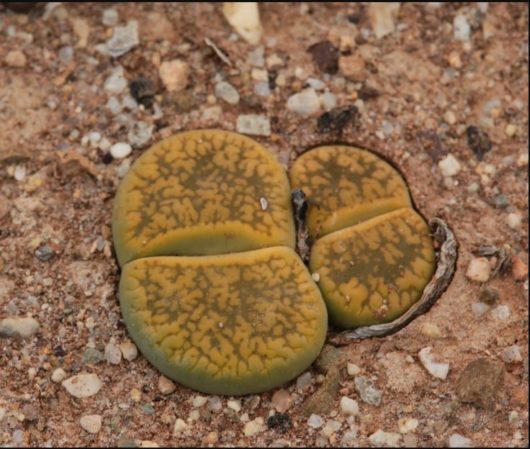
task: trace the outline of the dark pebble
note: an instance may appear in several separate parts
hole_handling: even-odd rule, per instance
[[[151,108],[154,102],[154,96],[157,92],[157,88],[156,84],[152,81],[148,79],[144,78],[138,78],[129,82],[129,88],[131,95],[138,103],[143,105],[147,108]]]
[[[36,257],[41,261],[47,261],[51,259],[55,254],[53,250],[46,244],[37,249],[35,252]]]
[[[503,209],[509,206],[509,202],[507,198],[504,194],[499,194],[492,198],[492,204],[494,207],[499,209]]]
[[[483,160],[484,154],[492,150],[492,145],[488,135],[483,131],[479,128],[475,126],[470,126],[466,129],[467,139],[467,143],[470,148],[474,153],[479,161]]]
[[[499,301],[499,292],[496,290],[488,288],[487,288],[483,290],[482,290],[479,295],[479,300],[484,303],[487,304],[492,305]]]
[[[338,49],[334,46],[328,41],[321,41],[309,47],[307,51],[310,53],[316,66],[324,73],[335,74],[338,70],[338,61],[339,53]]]
[[[83,354],[82,361],[83,364],[87,365],[96,364],[101,362],[106,359],[105,358],[104,354],[100,351],[94,348],[87,348]]]
[[[356,106],[345,106],[347,107],[335,108],[330,111],[326,112],[319,117],[317,121],[317,128],[318,132],[323,133],[334,131],[341,132],[347,125],[351,124],[355,126],[358,124],[359,112]]]
[[[277,413],[267,418],[267,425],[268,429],[275,429],[282,433],[288,431],[292,426],[291,417],[286,413]]]
[[[498,391],[502,384],[504,377],[504,369],[502,365],[491,362],[484,358],[480,358],[473,361],[468,364],[462,373],[458,381],[456,389],[457,396],[460,401],[464,403],[470,403],[476,407],[486,409],[492,408]]]

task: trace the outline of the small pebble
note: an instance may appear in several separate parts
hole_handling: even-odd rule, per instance
[[[509,227],[514,230],[519,228],[522,222],[523,216],[519,213],[509,213],[506,219],[506,221]]]
[[[376,432],[369,436],[368,440],[375,446],[382,446],[397,447],[402,435],[398,433],[390,432],[386,432],[380,429],[379,428]]]
[[[418,420],[414,418],[400,418],[398,421],[399,432],[403,434],[409,433],[410,432],[414,432],[417,428],[419,424]]]
[[[495,318],[503,321],[508,319],[511,313],[510,308],[506,305],[498,305],[492,312],[492,316]]]
[[[381,397],[382,395],[380,391],[373,387],[373,382],[364,376],[356,376],[354,381],[356,390],[360,395],[362,400],[368,404],[378,406],[381,402]]]
[[[5,61],[8,66],[11,67],[21,68],[26,66],[27,60],[26,56],[25,55],[22,51],[18,50],[10,50],[5,57]]]
[[[290,394],[287,390],[283,389],[278,389],[273,395],[271,399],[271,403],[277,412],[283,413],[288,410],[292,404],[293,400]]]
[[[494,289],[488,288],[486,288],[480,292],[479,297],[480,302],[490,305],[492,305],[499,301],[500,296],[498,291]]]
[[[311,276],[313,280],[313,281],[318,282],[320,281],[320,274],[318,273],[312,273]]]
[[[246,423],[243,431],[245,436],[249,437],[254,435],[263,431],[264,427],[264,419],[260,417]]]
[[[311,373],[309,372],[305,372],[298,377],[296,382],[296,386],[297,390],[302,390],[304,389],[313,383],[313,378]]]
[[[430,338],[441,338],[442,334],[440,330],[437,325],[434,324],[429,322],[425,322],[427,323],[423,323],[420,329],[420,332],[424,335]]]
[[[320,102],[319,98],[314,89],[309,88],[304,90],[289,97],[287,103],[287,109],[292,112],[305,117],[313,115],[320,111]]]
[[[336,420],[328,420],[325,425],[323,429],[321,430],[321,434],[329,438],[330,436],[336,432],[342,427],[342,423]]]
[[[357,401],[350,398],[346,396],[342,396],[340,400],[340,409],[343,414],[347,416],[358,415],[359,413],[359,407]]]
[[[123,106],[121,102],[115,97],[111,96],[108,100],[105,106],[113,115],[117,115],[123,110]]]
[[[264,97],[270,96],[271,92],[268,82],[260,82],[255,85],[254,89],[254,93],[259,96]]]
[[[124,76],[123,71],[123,67],[118,66],[113,72],[106,80],[104,84],[104,89],[111,94],[117,95],[123,92],[126,88],[128,84]]]
[[[319,98],[323,109],[326,111],[329,111],[333,109],[337,106],[337,100],[336,95],[330,92],[324,92],[326,93],[321,94]]]
[[[473,258],[470,262],[466,273],[466,277],[471,280],[477,282],[486,282],[489,280],[491,269],[491,267],[488,259],[484,257],[479,257],[477,258]]]
[[[159,68],[159,72],[160,78],[168,91],[171,92],[177,92],[183,90],[187,85],[190,72],[190,68],[188,63],[175,58],[174,60],[166,61],[161,64]]]
[[[513,410],[509,413],[508,420],[508,422],[513,425],[519,425],[520,421],[519,413],[517,411]],[[1,422],[1,417],[0,420]]]
[[[508,124],[505,129],[505,133],[508,137],[512,137],[516,135],[517,131],[517,126],[512,124]]]
[[[465,15],[456,15],[453,21],[453,26],[454,38],[458,40],[465,41],[469,40],[471,28]]]
[[[41,261],[45,262],[46,261],[50,260],[55,254],[53,250],[46,244],[43,244],[45,245],[40,246],[35,252],[36,257]]]
[[[198,395],[198,396],[193,397],[192,404],[193,407],[195,408],[199,408],[206,404],[206,403],[208,399],[207,397]]]
[[[351,363],[347,363],[347,372],[349,376],[355,376],[361,372],[361,370],[359,366],[355,364]]]
[[[348,445],[348,446],[354,442],[357,438],[357,431],[353,430],[349,430],[349,431],[344,432],[342,439],[341,438],[342,443]]]
[[[0,320],[0,338],[16,337],[17,336],[24,338],[28,338],[32,336],[36,333],[39,328],[39,324],[38,321],[31,317],[8,317]]]
[[[468,448],[473,447],[471,440],[457,433],[453,433],[449,438],[449,439],[448,443],[450,448]]]
[[[475,318],[480,318],[487,313],[490,308],[490,306],[482,302],[476,302],[478,303],[473,303],[471,307]]]
[[[515,363],[522,362],[523,359],[520,346],[516,345],[513,345],[506,348],[502,351],[501,356],[504,362],[507,363]]]
[[[103,10],[102,17],[102,24],[106,26],[112,27],[116,25],[117,25],[119,19],[117,10],[110,8],[108,8]]]
[[[74,376],[67,379],[62,382],[63,387],[73,396],[79,398],[84,398],[89,397],[94,395],[102,388],[103,384],[102,382],[96,374],[81,374]]]
[[[428,372],[434,377],[444,380],[446,379],[449,371],[449,364],[444,363],[440,363],[434,362],[433,358],[431,354],[432,347],[424,347],[419,352],[419,358],[421,362]]]
[[[158,388],[161,393],[165,395],[171,394],[172,393],[176,390],[176,386],[173,381],[162,375],[159,377],[158,384]]]
[[[70,46],[65,46],[60,49],[58,54],[60,61],[64,63],[68,63],[73,60],[74,53],[74,49]]]
[[[240,96],[236,88],[229,83],[225,81],[221,81],[216,84],[214,90],[215,96],[225,101],[230,104],[234,105],[238,104],[240,100]]]
[[[53,371],[51,378],[54,383],[58,383],[62,381],[66,377],[66,373],[62,368],[58,368]]]
[[[122,159],[126,157],[132,152],[132,148],[130,144],[124,142],[120,142],[111,146],[110,150],[110,153],[114,159]]]
[[[126,342],[122,342],[119,346],[120,349],[124,359],[128,361],[132,361],[136,358],[138,354],[138,350],[136,345],[130,341],[124,341]]]
[[[139,44],[138,23],[136,20],[130,20],[126,26],[117,26],[114,28],[112,37],[102,44],[96,45],[96,50],[103,54],[116,58],[117,58],[128,52],[133,48]]]
[[[239,400],[229,400],[227,403],[227,407],[228,407],[233,410],[237,413],[241,410],[241,401]]]
[[[263,136],[270,136],[271,132],[270,122],[269,118],[263,115],[253,114],[248,114],[244,115],[239,115],[237,119],[236,125],[236,129],[239,133],[243,134]]]
[[[321,416],[319,415],[313,414],[312,413],[307,422],[308,426],[312,427],[312,428],[316,429],[320,428],[323,424],[323,420]]]
[[[178,418],[175,422],[173,429],[173,435],[176,436],[180,435],[183,432],[188,428],[188,424],[183,420],[180,418]]]
[[[122,354],[118,346],[111,342],[109,342],[105,347],[105,357],[106,361],[110,364],[118,365],[121,362]]]
[[[85,415],[80,418],[80,424],[83,429],[91,434],[95,434],[99,432],[101,428],[102,424],[102,419],[101,415]]]
[[[128,133],[127,138],[129,142],[133,148],[141,148],[145,146],[150,140],[152,136],[154,129],[154,125],[141,121],[139,121],[134,123],[132,127]]]
[[[452,154],[448,154],[446,157],[438,162],[438,165],[444,177],[448,177],[456,175],[460,171],[461,167],[458,161]]]

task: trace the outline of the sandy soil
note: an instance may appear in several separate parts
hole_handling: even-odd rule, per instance
[[[388,35],[377,37],[368,5],[337,3],[260,5],[264,34],[258,47],[239,39],[222,15],[222,4],[65,4],[26,15],[0,10],[0,319],[32,316],[40,326],[27,337],[0,337],[0,444],[4,446],[142,446],[157,445],[284,446],[377,446],[377,430],[384,431],[382,444],[439,448],[459,441],[479,446],[528,446],[528,283],[525,272],[528,262],[528,8],[521,4],[403,4]],[[459,243],[458,270],[449,288],[431,310],[395,335],[356,342],[341,349],[339,390],[333,393],[330,413],[318,413],[324,424],[316,429],[310,426],[302,405],[326,378],[313,367],[308,387],[298,390],[296,380],[284,386],[289,404],[282,419],[268,420],[278,402],[271,403],[274,391],[241,399],[241,410],[226,398],[198,399],[199,394],[178,385],[169,395],[160,392],[158,372],[140,355],[129,362],[114,351],[128,339],[116,297],[119,270],[113,255],[110,225],[112,200],[121,175],[150,144],[181,130],[211,126],[234,131],[239,114],[259,114],[270,119],[271,135],[257,137],[287,166],[302,150],[321,142],[345,141],[373,149],[394,161],[407,178],[417,208],[427,217],[441,217],[453,228]],[[340,107],[355,105],[359,113],[341,131],[320,132],[316,123],[323,109],[305,117],[287,109],[287,98],[306,87],[308,77],[322,81]],[[502,381],[491,386],[495,397],[487,408],[459,401],[459,380],[467,365],[480,357],[502,368]],[[106,7],[118,11],[118,27],[137,19],[140,43],[117,59],[101,53],[95,47],[111,38],[114,27],[102,25],[102,12]],[[155,107],[132,105],[114,114],[107,105],[111,95],[120,101],[130,92],[126,86],[110,93],[104,83],[119,65],[126,80],[149,79],[146,97]],[[485,273],[484,282],[471,281],[465,274],[480,245],[506,246],[512,267],[497,275]],[[326,39],[340,49],[338,73],[324,75],[307,48]],[[99,392],[81,400],[71,395],[60,381],[82,373],[95,373],[103,384]],[[143,121],[153,131],[126,159],[116,160],[108,153],[110,144],[131,141],[130,128]],[[168,92],[159,76],[160,64],[177,58],[190,66],[181,90]],[[346,363],[355,364],[383,396],[379,405],[367,404],[358,394]],[[432,346],[433,360],[450,364],[446,380],[431,376],[418,358],[420,349]],[[489,137],[491,148],[480,161],[468,142],[468,126],[476,126]],[[241,96],[236,105],[215,97],[214,86],[221,77],[234,86]],[[359,414],[348,419],[339,407],[342,395],[358,401]],[[439,164],[451,154],[459,163],[455,174],[445,177]],[[99,415],[103,423],[88,432],[81,424],[84,415]],[[229,56],[229,67],[203,41],[206,36]],[[253,91],[264,75],[272,92],[262,97]],[[479,301],[492,292],[499,292],[492,306]],[[263,46],[266,67],[261,67],[255,49]],[[414,430],[400,429],[406,421]]]

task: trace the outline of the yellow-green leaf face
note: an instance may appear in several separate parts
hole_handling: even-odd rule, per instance
[[[404,207],[412,207],[407,187],[404,180],[394,168],[373,153],[354,147],[342,145],[320,146],[303,154],[295,161],[290,171],[290,179],[293,188],[302,188],[310,202],[307,217],[307,224],[310,235],[316,238],[358,223],[378,215]]]
[[[146,358],[164,374],[186,386],[203,392],[230,395],[254,393],[274,388],[294,378],[311,364],[322,348],[327,330],[327,312],[321,294],[304,265],[294,251],[294,223],[291,206],[289,181],[282,167],[266,149],[250,138],[215,129],[180,133],[153,146],[138,159],[120,185],[113,209],[113,234],[116,251],[122,270],[120,285],[120,303],[125,322],[132,337]]]
[[[433,276],[435,264],[435,255],[427,224],[412,208],[403,208],[332,233],[320,239],[313,245],[310,264],[312,272],[316,272],[320,275],[319,286],[326,301],[332,323],[343,328],[352,328],[391,321],[406,312],[420,297],[426,285]]]
[[[298,375],[310,365],[321,350],[327,330],[327,312],[319,291],[299,257],[289,247],[276,247],[226,255],[195,257],[155,257],[136,260],[125,265],[120,282],[120,301],[123,315],[129,331],[145,356],[167,376],[191,388],[208,393],[236,395],[265,391],[288,381]]]
[[[280,245],[294,248],[294,227],[290,199],[290,186],[283,168],[266,149],[252,139],[234,133],[217,130],[200,130],[180,133],[153,146],[136,161],[121,183],[115,199],[113,213],[113,233],[116,252],[120,265],[141,257],[168,255],[201,255],[229,253]]]

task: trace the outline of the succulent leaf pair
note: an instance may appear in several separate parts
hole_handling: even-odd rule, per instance
[[[220,130],[199,130],[180,133],[151,147],[135,163],[118,188],[113,211],[113,236],[118,260],[122,268],[120,284],[120,306],[130,334],[146,358],[164,374],[190,388],[209,393],[236,395],[265,391],[285,383],[305,370],[319,354],[325,339],[329,314],[332,324],[345,328],[391,320],[408,309],[420,296],[435,267],[434,252],[425,222],[412,208],[405,182],[392,167],[371,153],[349,146],[318,147],[302,155],[292,166],[289,179],[281,166],[263,146],[248,137]],[[314,243],[309,267],[320,276],[318,287],[295,250],[295,231],[291,201],[291,186],[303,189],[310,201],[307,224]]]

